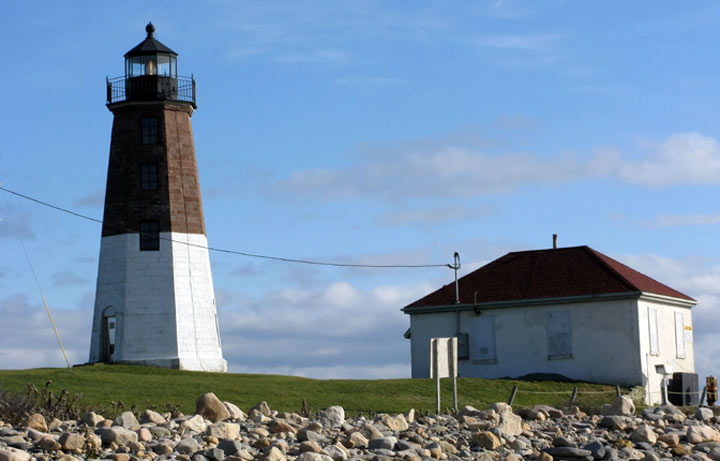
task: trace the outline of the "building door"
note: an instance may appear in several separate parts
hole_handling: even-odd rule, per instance
[[[117,317],[113,308],[109,307],[105,309],[102,320],[102,347],[100,361],[107,363],[113,363],[115,359],[114,355],[115,352],[117,321]]]

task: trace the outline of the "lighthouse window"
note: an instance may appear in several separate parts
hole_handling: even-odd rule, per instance
[[[140,164],[141,180],[141,190],[145,191],[158,190],[158,169],[157,164]]]
[[[146,117],[142,119],[142,144],[157,144],[158,140],[158,119],[155,117]]]
[[[142,221],[140,224],[140,251],[159,251],[159,221]]]

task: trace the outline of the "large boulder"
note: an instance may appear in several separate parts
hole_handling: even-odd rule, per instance
[[[205,420],[202,415],[196,415],[192,417],[187,419],[181,423],[181,426],[191,431],[198,433],[204,433],[207,427]]]
[[[251,411],[255,410],[259,412],[264,416],[268,417],[272,416],[272,411],[269,405],[266,401],[262,401],[260,402],[250,409],[250,413]]]
[[[409,426],[403,414],[399,414],[394,416],[386,416],[382,419],[382,423],[389,429],[394,432],[402,432],[408,430]]]
[[[205,434],[220,439],[225,439],[234,440],[238,438],[240,433],[240,426],[235,423],[220,422],[214,424],[207,427]]]
[[[214,393],[210,392],[202,395],[196,401],[196,409],[195,414],[200,415],[214,423],[230,418],[230,414],[222,401],[220,401]]]
[[[508,436],[515,436],[519,435],[523,432],[522,419],[520,416],[514,414],[511,406],[505,403],[500,402],[491,405],[489,409],[495,411],[499,417],[498,429],[501,430],[503,435]]]
[[[85,444],[85,438],[81,434],[70,432],[65,432],[59,437],[58,441],[64,451],[82,452]]]
[[[148,409],[141,415],[140,422],[144,424],[151,423],[157,425],[161,425],[166,423],[165,418],[159,413],[149,409]]]
[[[642,424],[637,427],[631,436],[631,440],[636,443],[644,443],[642,442],[653,444],[657,441],[657,436],[653,430],[648,424]]]
[[[478,432],[472,434],[471,439],[473,444],[488,450],[494,450],[500,447],[501,443],[500,439],[493,433],[488,431]]]
[[[719,432],[711,427],[704,425],[694,425],[688,427],[686,435],[686,439],[688,443],[696,444],[708,442],[720,442],[720,432]]]
[[[126,446],[129,442],[138,442],[138,436],[135,432],[119,426],[115,426],[103,430],[101,435],[102,443],[107,446],[114,443],[120,446]]]
[[[322,412],[319,418],[319,422],[324,428],[335,429],[341,427],[341,426],[345,420],[345,414],[344,410],[342,406],[330,406]]]
[[[29,416],[28,417],[25,425],[27,428],[42,432],[47,432],[48,428],[45,419],[41,414],[36,413]]]
[[[5,448],[0,448],[0,461],[29,461],[30,455],[25,451],[10,447]]]
[[[191,455],[196,452],[202,449],[202,445],[193,437],[188,437],[181,440],[176,444],[175,449],[178,453],[182,454]]]
[[[247,415],[237,406],[230,402],[224,401],[223,404],[228,411],[232,420],[243,421],[247,419]]]
[[[607,406],[603,408],[603,415],[633,416],[635,412],[635,408],[634,404],[630,398],[623,396],[618,396],[611,405]]]
[[[131,430],[133,431],[139,429],[140,425],[137,419],[133,413],[129,411],[126,411],[119,415],[113,422],[113,426],[119,426],[125,429]]]

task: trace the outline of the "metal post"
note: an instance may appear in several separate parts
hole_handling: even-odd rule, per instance
[[[574,387],[569,404],[569,406],[570,406],[574,405],[578,392],[578,387]]]
[[[455,273],[455,295],[456,293],[455,301],[456,305],[460,303],[459,293],[458,276],[458,271],[461,267],[460,256],[458,252],[454,252],[454,265],[447,265],[452,269],[454,269]]]
[[[508,405],[512,406],[515,397],[518,390],[518,386],[516,385],[515,385],[512,390],[511,395],[508,402]]]
[[[450,368],[452,380],[453,390],[453,409],[456,414],[458,411],[457,386],[457,363],[455,359],[457,356],[457,346],[458,342],[456,337],[450,342],[451,348],[451,353],[450,355],[451,359]]]
[[[433,344],[433,350],[435,359],[433,365],[435,379],[436,391],[436,414],[440,414],[441,403],[440,382],[439,370],[438,349],[438,341],[435,339],[432,344]]]
[[[704,386],[702,391],[700,400],[699,401],[698,406],[702,406],[704,401],[705,401],[707,390],[707,386]]]
[[[620,386],[618,385],[614,386],[616,387],[616,396],[619,397],[621,396]]]
[[[667,404],[669,401],[668,397],[667,380],[667,375],[663,375],[662,386],[663,386],[662,401],[663,404]]]

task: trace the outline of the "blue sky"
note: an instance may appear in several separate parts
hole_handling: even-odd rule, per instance
[[[123,74],[123,54],[142,40],[150,14],[159,40],[179,53],[179,73],[197,78],[198,109],[192,119],[210,246],[249,252],[339,262],[394,264],[451,263],[454,250],[461,253],[464,273],[510,251],[550,247],[552,233],[559,233],[561,246],[588,245],[700,300],[694,314],[696,365],[701,376],[718,372],[720,348],[712,339],[720,318],[720,248],[716,239],[720,218],[716,197],[720,183],[720,92],[717,43],[720,9],[716,2],[516,1],[477,2],[234,2],[19,2],[5,5],[0,24],[3,52],[0,175],[2,186],[101,219],[112,115],[105,107],[105,78]],[[211,253],[225,355],[231,371],[281,373],[323,377],[409,377],[409,343],[401,337],[409,322],[398,309],[452,279],[450,269],[368,270],[298,266]],[[74,364],[87,359],[101,227],[10,196],[6,197]],[[59,366],[63,363],[4,200],[0,204],[0,368]]]

